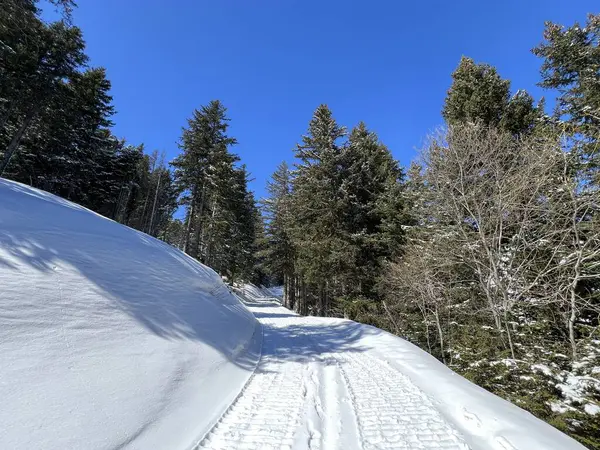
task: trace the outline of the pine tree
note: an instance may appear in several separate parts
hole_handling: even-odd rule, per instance
[[[182,152],[171,164],[175,169],[175,178],[180,189],[184,194],[181,199],[181,203],[187,207],[186,228],[183,250],[195,257],[199,257],[201,236],[206,230],[205,212],[211,199],[209,194],[215,187],[219,177],[223,178],[222,172],[230,169],[236,158],[228,152],[228,147],[236,143],[235,139],[227,136],[228,120],[225,107],[218,101],[213,101],[199,110],[195,110],[192,118],[188,120],[188,128],[184,129],[180,145]]]
[[[442,112],[444,118],[448,124],[475,123],[487,126],[497,126],[516,135],[530,132],[543,115],[543,102],[535,107],[533,98],[524,90],[519,90],[511,99],[510,94],[510,81],[501,78],[494,67],[487,64],[477,64],[470,58],[463,56],[457,68],[452,75],[453,82],[447,94]]]
[[[327,105],[322,105],[317,108],[309,125],[308,133],[302,138],[302,144],[297,145],[296,154],[298,161],[293,182],[292,213],[295,219],[290,231],[297,254],[297,268],[303,292],[300,297],[300,311],[307,313],[310,307],[319,314],[324,314],[328,307],[327,285],[336,271],[336,252],[344,245],[339,234],[338,211],[341,181],[340,173],[338,169],[341,161],[342,147],[340,141],[346,134],[345,128],[338,126]],[[307,291],[307,284],[312,287]]]
[[[295,254],[289,231],[293,219],[290,214],[291,190],[292,180],[288,164],[284,161],[277,168],[267,185],[268,197],[262,201],[262,209],[265,219],[265,244],[259,256],[263,260],[265,271],[272,277],[274,282],[284,286],[284,303],[288,308],[295,309],[295,281],[294,264]]]
[[[532,50],[534,54],[544,60],[541,69],[542,80],[540,86],[551,89],[557,89],[559,93],[557,100],[557,115],[565,121],[565,130],[574,137],[575,144],[581,149],[581,164],[598,183],[600,160],[598,148],[600,136],[600,14],[590,14],[584,27],[577,23],[567,28],[547,21],[544,33],[544,42]]]

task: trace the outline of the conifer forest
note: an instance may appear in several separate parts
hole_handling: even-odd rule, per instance
[[[368,123],[343,124],[325,103],[306,113],[305,133],[282,150],[282,161],[268,181],[266,198],[256,198],[249,185],[253,175],[235,151],[237,141],[230,131],[227,106],[218,100],[201,101],[194,111],[180,111],[187,123],[181,131],[177,156],[169,161],[163,152],[112,134],[114,108],[106,70],[90,65],[82,32],[72,20],[73,0],[53,0],[61,19],[46,22],[36,0],[3,0],[0,15],[0,176],[59,195],[107,217],[169,243],[218,272],[228,283],[247,282],[265,286],[283,286],[285,306],[303,315],[342,317],[373,325],[411,341],[466,378],[534,414],[590,448],[600,448],[600,100],[600,14],[581,18],[580,23],[547,23],[539,42],[528,43],[542,64],[538,84],[556,98],[554,109],[504,78],[492,65],[463,56],[449,76],[447,96],[438,100],[444,124],[429,136],[410,167],[402,167]]]

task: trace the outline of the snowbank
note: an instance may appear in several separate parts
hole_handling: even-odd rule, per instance
[[[429,354],[405,340],[373,327],[362,325],[366,329],[361,343],[408,377],[427,397],[431,399],[444,418],[462,434],[471,449],[524,450],[549,450],[585,449],[581,444],[526,411],[472,383],[454,372]]]
[[[107,449],[190,448],[205,434],[238,394],[256,365],[261,339],[260,327],[253,316],[229,291],[215,272],[160,241],[104,218],[86,209],[50,194],[16,183],[0,179],[0,400],[0,448],[15,449],[34,448],[38,450],[64,448]]]
[[[279,299],[282,299],[284,295],[283,288],[283,286],[273,286],[275,287],[265,288],[266,290],[270,295]]]
[[[281,302],[283,298],[283,287],[281,286],[266,288],[268,287],[259,287],[251,283],[236,284],[236,283],[232,289],[244,300],[248,302],[259,301],[274,301]]]

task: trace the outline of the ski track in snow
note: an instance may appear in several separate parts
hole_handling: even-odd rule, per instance
[[[347,344],[348,331],[340,320],[298,316],[273,303],[249,303],[250,308],[263,325],[263,354],[256,370],[238,397],[196,448],[197,450],[242,449],[332,450],[337,449],[469,449],[457,432],[446,422],[427,397],[404,375],[357,345]]]

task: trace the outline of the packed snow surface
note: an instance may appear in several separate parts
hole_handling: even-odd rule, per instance
[[[165,244],[113,222],[55,196],[0,179],[0,449],[292,449],[468,449],[527,450],[584,448],[574,441],[528,413],[470,383],[415,346],[378,329],[342,319],[301,317],[280,306],[281,289],[263,290],[250,285],[235,289],[245,306],[225,286],[216,273]]]
[[[341,319],[299,316],[281,306],[277,298],[268,298],[272,291],[264,290],[262,299],[255,289],[247,286],[237,291],[245,298],[245,303],[263,325],[263,342],[261,359],[253,375],[236,400],[195,450],[222,449],[365,449],[473,449],[512,450],[583,449],[580,444],[516,406],[493,395],[456,374],[427,353],[404,340],[376,328]]]

